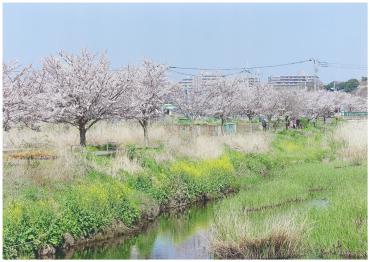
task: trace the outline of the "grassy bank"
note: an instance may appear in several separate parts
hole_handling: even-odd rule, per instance
[[[281,132],[273,142],[272,162],[283,163],[283,169],[272,169],[269,176],[262,178],[249,175],[242,179],[248,182],[241,186],[242,190],[234,199],[223,201],[217,209],[215,224],[213,228],[213,246],[216,257],[223,258],[325,258],[367,258],[367,162],[366,155],[358,152],[366,152],[366,125],[362,125],[360,129],[356,129],[347,123],[345,127],[347,131],[343,136],[343,126],[325,133],[319,130],[308,129],[297,132]],[[249,181],[254,179],[254,183],[251,187]],[[354,136],[348,136],[351,129]]]
[[[153,157],[161,152],[164,148],[148,149],[140,149],[131,145],[127,150],[127,155],[130,160],[140,167],[134,173],[116,169],[114,178],[103,171],[111,170],[118,158],[95,157],[92,153],[87,153],[83,156],[78,156],[81,164],[86,164],[86,175],[75,178],[67,182],[47,183],[42,186],[29,183],[18,189],[16,196],[5,198],[3,218],[4,224],[4,258],[22,258],[35,257],[39,249],[50,246],[57,247],[62,245],[64,241],[63,237],[66,232],[76,238],[87,237],[100,232],[115,221],[121,221],[125,226],[129,227],[157,216],[161,210],[185,206],[197,201],[221,197],[233,191],[237,191],[239,187],[234,166],[228,155],[224,154],[215,159],[203,160],[180,159],[173,161],[158,162]]]
[[[3,253],[5,258],[27,258],[36,257],[39,250],[49,247],[59,247],[64,244],[66,232],[75,239],[89,237],[119,223],[128,228],[153,219],[162,211],[172,208],[185,207],[195,202],[222,197],[231,192],[240,191],[237,195],[218,205],[213,233],[213,243],[215,256],[225,258],[366,257],[367,234],[366,160],[361,153],[364,149],[362,141],[348,141],[347,128],[322,127],[305,129],[224,137],[172,137],[157,130],[155,147],[143,148],[134,143],[124,143],[124,150],[111,157],[95,156],[94,152],[100,148],[91,145],[86,153],[72,153],[68,147],[55,150],[57,156],[54,160],[16,159],[5,162],[4,168]]]

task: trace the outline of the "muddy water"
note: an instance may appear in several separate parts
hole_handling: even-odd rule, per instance
[[[107,242],[88,247],[82,247],[77,250],[71,250],[64,254],[59,254],[57,258],[80,259],[180,259],[203,259],[212,258],[210,250],[209,239],[210,228],[213,220],[214,210],[215,203],[209,203],[205,205],[188,209],[182,213],[162,215],[159,219],[151,224],[142,233],[130,238],[116,238]]]

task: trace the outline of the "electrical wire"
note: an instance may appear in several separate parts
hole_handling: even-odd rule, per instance
[[[347,66],[362,67],[367,67],[367,65],[362,65],[350,64],[346,64],[331,62],[327,62],[327,64],[332,65]]]
[[[329,67],[341,69],[365,70],[367,70],[367,66],[361,65],[350,64],[346,64],[326,62],[321,61],[312,59],[308,59],[306,60],[302,60],[293,62],[271,65],[267,65],[247,67],[223,68],[213,68],[191,67],[168,66],[167,70],[176,74],[188,76],[196,76],[196,74],[181,72],[172,69],[184,70],[211,71],[238,71],[227,74],[224,74],[224,76],[228,76],[235,75],[243,73],[252,73],[248,70],[256,69],[271,68],[280,67],[298,64],[301,64],[314,61],[317,62],[317,66],[323,68],[323,67],[327,68]],[[108,71],[122,71],[122,69],[111,69]],[[13,70],[13,72],[22,72],[19,70]],[[31,71],[37,71],[36,69]]]
[[[197,75],[193,74],[180,72],[173,70],[169,68],[167,70],[174,73],[187,76],[191,76],[195,77]]]
[[[359,66],[351,66],[337,65],[333,65],[329,64],[326,66],[324,67],[331,68],[343,69],[356,70],[368,70],[368,68],[367,67]]]
[[[243,70],[239,72],[241,72],[246,70],[255,69],[267,68],[276,67],[286,66],[291,65],[304,63],[312,61],[312,59],[307,59],[309,60],[304,60],[287,63],[273,65],[255,66],[249,67],[229,68],[209,68],[191,67],[187,67],[173,66],[169,66],[170,69],[193,70],[200,70],[219,71],[228,71]]]

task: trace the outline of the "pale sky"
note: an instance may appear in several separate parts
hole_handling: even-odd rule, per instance
[[[106,51],[112,62],[112,67],[119,67],[131,63],[138,63],[145,58],[169,65],[188,67],[246,67],[258,65],[273,65],[313,58],[332,63],[340,63],[336,67],[320,68],[318,74],[325,83],[335,80],[346,80],[350,78],[358,78],[368,73],[362,68],[367,66],[367,4],[186,4],[88,4],[9,4],[3,4],[3,37],[4,61],[17,60],[24,65],[32,63],[35,67],[40,66],[41,59],[62,49],[71,52],[76,52],[83,48],[87,48],[97,52]],[[259,72],[265,80],[269,75],[294,74],[303,71],[309,74],[313,73],[312,62],[298,65],[268,69],[261,69]],[[180,71],[186,73],[196,73],[196,71]]]

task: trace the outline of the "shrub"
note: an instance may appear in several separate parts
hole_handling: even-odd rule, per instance
[[[188,200],[191,201],[205,196],[209,198],[214,198],[232,189],[236,190],[238,188],[238,184],[236,183],[235,170],[230,160],[227,155],[225,155],[217,159],[199,161],[195,162],[183,161],[179,161],[173,164],[170,169],[173,174],[173,178],[182,181],[188,185]]]
[[[118,180],[96,173],[92,173],[81,183],[69,186],[62,191],[58,192],[51,198],[47,196],[41,199],[35,200],[18,200],[16,203],[8,204],[4,211],[4,257],[9,258],[14,258],[19,257],[23,254],[33,257],[36,252],[39,248],[48,244],[53,246],[57,246],[61,244],[63,234],[69,232],[75,237],[87,236],[98,231],[109,224],[114,220],[119,220],[128,226],[136,222],[140,215],[137,201],[135,197],[135,192]]]

